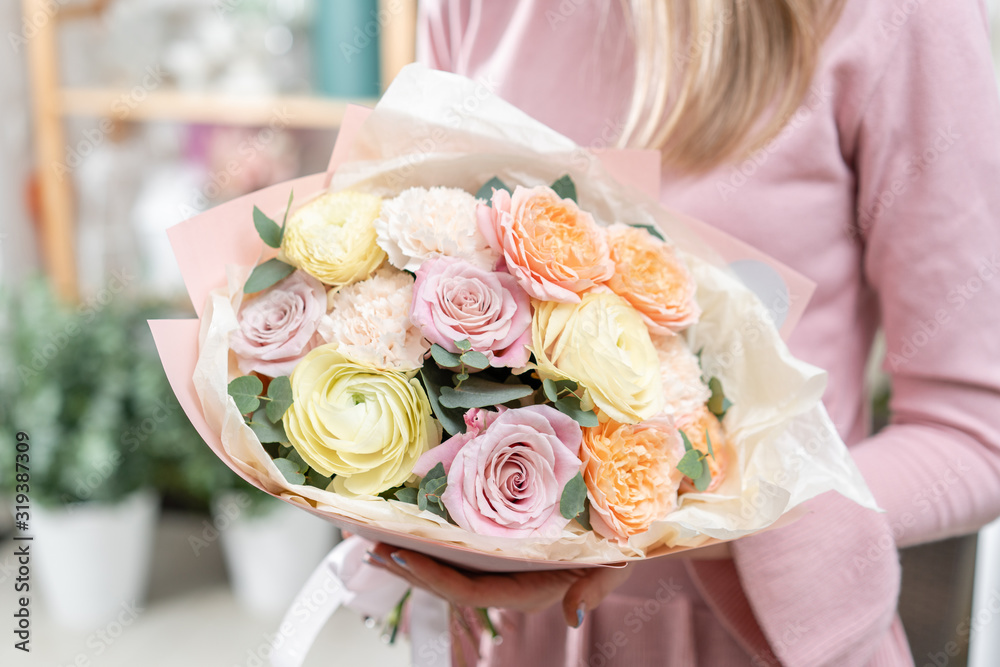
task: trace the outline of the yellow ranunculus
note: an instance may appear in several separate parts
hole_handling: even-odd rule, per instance
[[[337,286],[350,284],[368,277],[385,259],[385,252],[377,246],[374,222],[381,210],[381,197],[349,190],[323,195],[307,203],[293,214],[287,223],[282,242],[282,258],[328,285]]]
[[[293,447],[312,468],[327,476],[334,475],[334,490],[341,493],[374,495],[400,484],[408,478],[418,458],[441,440],[438,424],[432,417],[428,398],[417,380],[395,371],[386,371],[351,362],[332,345],[324,345],[314,349],[299,362],[291,376],[293,403],[283,417],[284,427]]]
[[[608,290],[583,294],[581,303],[536,302],[532,326],[532,347],[541,377],[555,379],[569,378],[581,384],[588,392],[596,405],[613,420],[623,423],[637,423],[652,417],[662,410],[664,403],[659,360],[643,318],[624,300]]]

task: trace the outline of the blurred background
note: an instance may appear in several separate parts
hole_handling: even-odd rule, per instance
[[[417,0],[6,0],[0,4],[0,50],[9,50],[0,60],[0,279],[0,601],[0,663],[30,666],[264,665],[282,614],[310,572],[339,538],[331,526],[249,488],[215,458],[187,421],[167,383],[145,320],[194,316],[165,235],[166,228],[220,203],[277,182],[325,170],[347,103],[373,104],[398,70],[414,58]],[[1000,525],[989,532],[905,551],[901,611],[917,664],[997,667],[1000,658]],[[32,654],[15,651],[11,634],[18,564],[14,554],[15,432],[25,428],[31,436],[32,607]],[[353,613],[341,610],[323,631],[307,664],[408,665],[405,639],[392,646]],[[877,425],[885,422],[888,391],[875,359],[871,376]],[[1000,52],[1000,24],[995,0],[990,5],[996,55]]]

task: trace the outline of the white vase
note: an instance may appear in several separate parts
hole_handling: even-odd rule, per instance
[[[33,541],[30,548],[44,608],[59,625],[81,631],[92,631],[117,618],[122,623],[130,623],[141,610],[147,586],[155,525],[159,510],[159,498],[153,491],[141,490],[115,503],[86,502],[52,508],[37,505],[32,508]]]
[[[265,617],[281,617],[315,568],[337,542],[338,532],[335,526],[285,502],[275,500],[261,513],[251,514],[241,509],[247,504],[239,502],[240,496],[238,492],[224,496],[213,504],[214,523],[220,534],[223,551],[234,595],[239,603],[254,614]]]

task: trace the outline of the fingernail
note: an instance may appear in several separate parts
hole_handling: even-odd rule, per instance
[[[385,565],[386,563],[384,559],[375,553],[371,551],[367,551],[364,556],[364,560],[370,563],[375,563],[381,565]]]
[[[395,563],[399,566],[405,569],[409,569],[408,565],[402,556],[400,556],[398,552],[393,552],[390,556]]]
[[[582,624],[584,618],[585,612],[585,603],[581,602],[576,611],[577,622],[575,627],[579,628]]]

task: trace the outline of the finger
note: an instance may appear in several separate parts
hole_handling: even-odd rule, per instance
[[[622,568],[593,568],[571,584],[563,599],[564,618],[570,627],[580,627],[586,613],[596,608],[604,598],[624,583],[631,574],[631,568],[627,566]]]
[[[442,597],[461,605],[479,606],[479,601],[482,597],[479,582],[452,567],[418,553],[397,548],[390,553],[392,563],[420,582],[425,587]]]
[[[375,547],[364,555],[365,562],[374,567],[385,570],[391,574],[404,580],[414,587],[430,590],[423,582],[414,576],[407,570],[402,568],[393,561],[389,555],[395,548],[379,545],[383,548]]]

